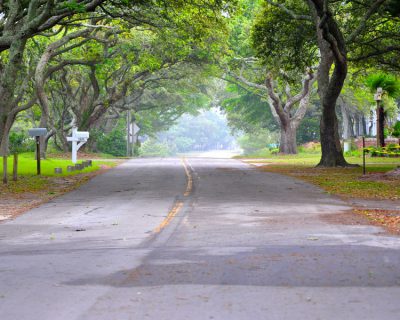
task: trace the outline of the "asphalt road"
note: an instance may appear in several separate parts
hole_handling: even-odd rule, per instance
[[[249,165],[234,160],[193,158],[183,161],[176,159],[152,159],[132,160],[94,179],[79,189],[13,220],[0,224],[0,320],[52,320],[195,319],[278,319],[333,319],[337,320],[360,319],[400,319],[400,238],[384,235],[381,229],[369,226],[332,224],[327,218],[350,209],[346,204],[310,185],[284,176],[261,172]]]

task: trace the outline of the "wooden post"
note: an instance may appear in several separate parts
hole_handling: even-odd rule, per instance
[[[7,156],[3,156],[3,184],[7,184],[8,183],[7,168]]]
[[[367,174],[366,173],[366,168],[365,153],[365,138],[363,135],[362,139],[363,153],[363,175]]]
[[[36,136],[36,148],[37,164],[37,175],[40,175],[41,173],[41,167],[40,160],[41,162],[40,149],[40,137],[38,136]]]
[[[13,162],[13,181],[17,181],[18,171],[18,154],[16,153],[14,153]]]

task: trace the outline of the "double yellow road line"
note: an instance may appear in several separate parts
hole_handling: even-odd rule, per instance
[[[185,193],[184,191],[184,196],[188,196],[191,194],[193,187],[193,180],[192,175],[189,169],[189,166],[186,159],[184,158],[181,159],[182,163],[183,167],[184,167],[187,179],[187,185]]]
[[[172,209],[169,212],[167,216],[163,221],[153,232],[158,233],[162,230],[167,226],[168,226],[174,217],[179,213],[182,208],[184,204],[184,202],[180,200],[177,200],[174,205]],[[190,170],[189,169],[189,165],[186,159],[182,157],[181,161],[184,168],[187,180],[186,191],[182,194],[186,197],[188,196],[192,193],[193,187],[193,178]]]

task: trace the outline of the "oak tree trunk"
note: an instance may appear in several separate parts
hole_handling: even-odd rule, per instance
[[[347,74],[347,56],[346,49],[343,37],[337,23],[334,19],[332,14],[322,0],[308,0],[310,8],[314,15],[317,38],[320,55],[320,62],[317,75],[318,83],[318,92],[322,106],[322,113],[320,125],[321,150],[322,152],[321,159],[318,166],[326,167],[349,166],[344,157],[339,135],[338,126],[338,120],[336,114],[336,103],[344,84]]]
[[[297,154],[297,132],[297,128],[295,128],[291,125],[290,124],[286,126],[281,126],[280,137],[280,144],[279,151],[280,153],[289,154]]]
[[[322,155],[318,166],[329,167],[343,166],[347,166],[348,164],[344,158],[339,136],[338,131],[338,120],[336,115],[335,108],[331,106],[324,106],[322,111],[322,115],[320,124],[321,146]]]
[[[5,157],[8,153],[9,133],[16,116],[15,108],[17,107],[18,101],[16,93],[18,86],[18,81],[22,66],[23,52],[26,44],[26,40],[15,40],[9,50],[9,60],[5,66],[0,72],[0,126],[0,154]],[[19,96],[22,92],[18,92]]]

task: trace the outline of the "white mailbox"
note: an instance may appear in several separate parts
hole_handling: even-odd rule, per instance
[[[67,141],[73,142],[72,143],[72,162],[75,164],[77,161],[77,152],[80,148],[82,145],[86,143],[89,137],[89,132],[82,131],[78,131],[76,127],[72,127],[72,135],[71,137],[67,137]]]
[[[76,135],[75,136],[78,140],[79,141],[84,141],[86,142],[88,140],[89,136],[89,132],[84,132],[76,131]]]

